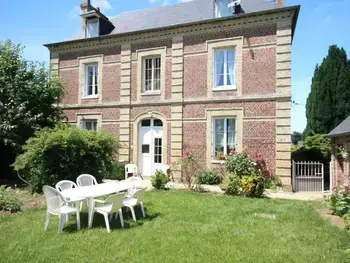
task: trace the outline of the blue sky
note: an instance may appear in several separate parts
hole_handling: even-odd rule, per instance
[[[292,130],[303,131],[306,125],[305,112],[306,99],[310,90],[311,79],[316,64],[321,62],[324,56],[326,56],[329,45],[334,44],[344,47],[350,56],[350,36],[349,32],[350,18],[349,14],[350,6],[350,0],[287,0],[288,5],[301,5],[301,11],[293,44],[292,83],[292,89],[293,99],[300,105],[294,105],[292,109]],[[31,1],[17,0],[2,1],[2,16],[0,16],[0,40],[10,39],[25,46],[24,54],[27,59],[48,62],[49,54],[42,44],[65,40],[79,32],[80,28],[79,5],[82,0],[35,0]],[[147,8],[177,3],[182,0],[139,0],[135,1],[125,0],[91,0],[101,7],[103,12],[109,17],[125,11]]]

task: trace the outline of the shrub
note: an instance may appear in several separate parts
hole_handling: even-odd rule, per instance
[[[245,195],[251,197],[260,197],[263,195],[264,189],[264,179],[262,176],[258,175],[249,175],[251,176],[246,176],[242,177],[242,190]]]
[[[151,182],[153,187],[157,189],[165,189],[165,187],[169,180],[168,179],[168,178],[163,171],[159,170],[157,170],[153,176],[151,178]]]
[[[239,195],[241,192],[242,182],[241,184],[241,179],[239,176],[235,175],[231,175],[228,177],[228,181],[227,184],[222,185],[222,190],[224,190],[225,194],[230,195]]]
[[[180,165],[182,171],[181,176],[181,182],[185,183],[189,189],[192,189],[192,186],[195,180],[195,174],[197,173],[198,169],[199,166],[197,161],[193,154],[189,151],[185,151],[183,155],[179,160],[177,164],[178,165]]]
[[[342,188],[336,188],[334,192],[332,194],[329,200],[329,204],[330,208],[335,215],[342,216],[347,213],[350,212],[350,185],[349,185]]]
[[[257,170],[256,163],[253,162],[246,153],[238,153],[228,156],[225,162],[225,167],[226,171],[239,176],[241,177],[247,175],[253,174],[257,172]]]
[[[101,182],[104,175],[109,173],[112,170],[113,156],[119,146],[114,136],[98,132],[82,130],[68,125],[60,125],[52,129],[44,129],[36,133],[35,136],[27,141],[23,148],[23,153],[17,157],[14,166],[19,175],[32,185],[32,190],[37,192],[41,191],[43,185],[53,185],[62,180],[69,180],[76,181],[77,176],[84,173],[92,174],[96,177],[97,181]]]
[[[124,163],[120,163],[116,161],[114,162],[113,162],[111,166],[111,170],[104,176],[105,179],[118,180],[124,180],[125,178],[125,165]]]
[[[0,186],[0,210],[3,210],[13,212],[19,211],[21,208],[22,203],[21,202],[19,198],[13,194],[4,186]]]
[[[216,171],[212,170],[202,170],[204,171],[200,171],[196,174],[196,178],[197,184],[205,184],[212,185],[219,184],[220,182],[220,176]]]

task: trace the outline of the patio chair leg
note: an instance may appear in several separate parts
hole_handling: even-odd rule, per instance
[[[80,212],[78,208],[77,208],[76,216],[77,224],[77,230],[80,230],[81,226],[80,225]],[[78,205],[76,206],[78,207]]]
[[[115,220],[116,220],[118,216],[118,212],[116,212],[115,215]]]
[[[61,214],[59,217],[59,222],[60,220],[59,224],[58,235],[61,235],[63,228],[66,217],[66,216],[65,214]]]
[[[130,208],[132,215],[134,221],[136,222],[136,217],[134,209],[134,207],[130,207]]]
[[[122,213],[122,209],[119,209],[119,215],[120,219],[121,227],[124,228],[124,222]],[[118,213],[115,214],[118,215]]]
[[[44,230],[46,231],[48,227],[50,221],[51,215],[48,211],[47,214]]]
[[[108,218],[108,214],[104,214],[105,221],[108,234],[109,232],[110,234],[110,227]]]
[[[82,211],[83,202],[80,202],[80,211]]]
[[[143,202],[140,202],[140,205],[143,217],[145,217],[145,212],[143,204]]]

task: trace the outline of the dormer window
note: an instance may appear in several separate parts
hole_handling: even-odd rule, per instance
[[[215,17],[217,18],[229,16],[232,16],[233,12],[233,8],[228,6],[230,2],[231,4],[232,0],[216,0],[215,3]]]
[[[86,23],[86,36],[87,38],[98,37],[99,35],[99,23],[98,19],[94,19],[92,20],[87,20]]]

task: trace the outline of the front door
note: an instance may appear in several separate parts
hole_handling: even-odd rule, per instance
[[[163,124],[161,120],[157,119],[146,119],[141,121],[140,125],[139,140],[139,147],[140,151],[139,158],[140,162],[139,165],[141,172],[143,176],[150,176],[154,174],[157,169],[161,169],[163,157]]]

